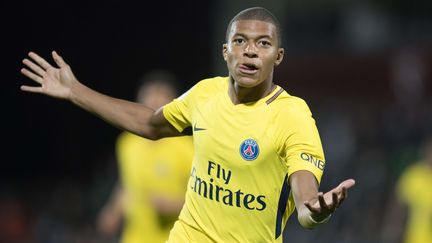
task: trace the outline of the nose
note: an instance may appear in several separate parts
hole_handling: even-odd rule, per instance
[[[253,43],[249,43],[245,48],[244,51],[244,55],[250,58],[253,58],[258,56],[258,52],[257,48]]]

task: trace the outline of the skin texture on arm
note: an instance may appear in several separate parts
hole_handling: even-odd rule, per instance
[[[70,101],[80,107],[92,113],[118,128],[129,131],[140,136],[150,139],[158,139],[163,137],[176,136],[182,135],[164,117],[161,109],[155,111],[143,105],[136,103],[111,97],[92,90],[81,83],[77,80],[70,67],[54,50],[52,56],[58,68],[54,67],[44,59],[35,53],[29,52],[29,59],[24,59],[22,63],[28,67],[21,69],[21,73],[41,85],[37,87],[21,85],[21,90],[29,92],[45,94],[53,97]]]
[[[355,182],[353,179],[349,179],[342,182],[338,186],[326,193],[320,192],[318,190],[318,184],[313,174],[307,171],[301,170],[292,174],[289,179],[298,215],[298,220],[301,225],[306,228],[313,228],[320,224],[314,223],[323,221],[331,215],[343,202],[347,197],[347,193],[348,189],[354,186]]]

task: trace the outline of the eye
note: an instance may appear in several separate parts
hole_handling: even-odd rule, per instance
[[[266,47],[271,46],[271,43],[270,42],[265,40],[261,40],[259,43],[260,45]]]
[[[242,38],[236,38],[232,41],[236,44],[242,44],[246,41]]]

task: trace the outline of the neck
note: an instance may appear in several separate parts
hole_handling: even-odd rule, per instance
[[[237,82],[230,76],[228,93],[231,100],[235,105],[245,103],[255,102],[266,96],[272,92],[276,86],[273,82],[268,80],[264,81],[256,86],[252,87],[245,87],[239,86]]]

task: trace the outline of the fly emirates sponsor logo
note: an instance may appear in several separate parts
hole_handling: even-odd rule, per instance
[[[190,184],[192,190],[199,195],[210,200],[214,200],[229,206],[261,211],[266,208],[265,195],[258,195],[247,193],[240,188],[237,190],[231,190],[218,185],[229,185],[230,181],[233,176],[231,170],[222,167],[221,165],[211,161],[208,161],[207,173],[209,177],[204,178],[197,175],[195,166],[192,168]],[[222,181],[222,183],[215,183],[215,180]]]

